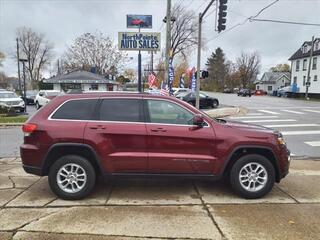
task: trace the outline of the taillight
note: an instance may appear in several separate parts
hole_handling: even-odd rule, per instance
[[[24,131],[25,136],[28,136],[32,133],[37,129],[37,125],[32,123],[27,123],[22,126],[23,133]]]

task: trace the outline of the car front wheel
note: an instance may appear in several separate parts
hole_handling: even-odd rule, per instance
[[[75,155],[67,155],[58,159],[51,167],[49,171],[49,176],[48,178],[51,189],[57,196],[63,199],[70,200],[82,199],[83,198],[90,194],[94,187],[96,178],[95,170],[91,164],[88,160],[82,157]]]
[[[237,160],[232,167],[230,174],[230,182],[232,187],[236,193],[245,198],[250,199],[260,198],[270,192],[274,184],[275,180],[275,172],[274,168],[272,164],[268,159],[263,156],[255,154],[249,154],[251,155],[246,155]]]

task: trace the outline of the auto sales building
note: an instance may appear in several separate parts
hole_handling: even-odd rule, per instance
[[[54,90],[63,91],[73,90],[74,89],[86,91],[117,91],[119,86],[118,82],[98,74],[97,74],[82,70],[79,70],[63,74],[46,79],[43,80],[43,83],[48,84],[52,84]]]

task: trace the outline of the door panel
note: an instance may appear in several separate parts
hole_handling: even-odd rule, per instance
[[[148,168],[150,173],[210,173],[212,172],[215,160],[214,153],[214,132],[212,127],[207,126],[200,128],[192,125],[188,125],[188,119],[194,117],[189,111],[186,114],[185,122],[183,122],[183,117],[173,117],[175,112],[173,109],[166,111],[166,104],[161,106],[160,102],[161,100],[147,100],[146,104],[150,116],[149,121],[146,125],[148,137],[147,148],[148,146],[149,164]],[[178,109],[177,112],[179,116],[179,111],[188,111],[179,106],[177,105]],[[155,123],[158,122],[163,121],[160,123]]]
[[[85,135],[85,139],[90,141],[89,145],[94,145],[96,150],[98,149],[102,165],[105,171],[110,173],[131,172],[146,172],[147,170],[146,136],[146,131],[145,124],[106,122],[89,122],[86,127]]]
[[[91,121],[86,125],[85,139],[89,139],[91,145],[95,145],[95,149],[98,149],[103,167],[108,173],[117,173],[134,172],[145,173],[147,170],[147,151],[146,128],[143,117],[142,99],[131,99],[111,98],[102,100],[99,112],[98,121]]]

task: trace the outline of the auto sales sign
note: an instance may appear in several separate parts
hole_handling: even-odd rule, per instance
[[[156,51],[160,50],[160,41],[161,37],[159,32],[119,32],[118,35],[118,42],[119,50],[123,50],[127,51],[131,50],[152,51]]]

